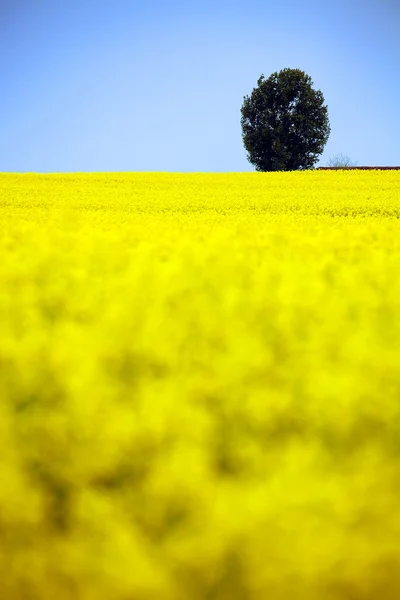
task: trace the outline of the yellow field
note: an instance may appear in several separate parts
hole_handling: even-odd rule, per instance
[[[386,171],[308,171],[287,173],[189,174],[160,173],[0,175],[0,599],[14,600],[399,600],[400,586],[400,172]]]

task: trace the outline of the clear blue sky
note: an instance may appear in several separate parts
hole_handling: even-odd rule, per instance
[[[0,58],[1,80],[0,109],[0,172],[76,172],[115,171],[232,172],[255,171],[247,159],[241,136],[240,111],[244,95],[250,95],[261,74],[267,76],[284,68],[299,68],[311,76],[315,89],[321,89],[328,106],[331,134],[318,165],[324,166],[332,155],[344,153],[360,165],[400,165],[400,0],[275,0],[0,0]]]

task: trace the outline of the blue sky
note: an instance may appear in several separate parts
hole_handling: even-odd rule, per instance
[[[265,77],[284,68],[299,68],[312,77],[314,88],[322,90],[329,113],[331,134],[317,167],[326,165],[329,158],[341,152],[360,165],[400,165],[400,90],[398,65],[400,56],[400,0],[287,0],[283,2],[264,0],[91,0],[0,0],[0,58],[1,80],[0,109],[0,172],[85,172],[106,171],[241,172],[256,170],[248,161],[242,139],[240,121],[243,96],[250,95],[262,73]]]

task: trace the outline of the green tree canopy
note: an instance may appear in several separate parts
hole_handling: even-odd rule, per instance
[[[258,87],[254,88],[250,97],[244,95],[244,102],[241,109],[242,116],[241,121],[244,145],[248,153],[248,161],[255,165],[257,171],[278,171],[301,170],[312,168],[322,152],[330,134],[330,129],[327,106],[325,106],[322,92],[313,90],[311,78],[301,70],[288,68],[272,74],[267,80],[262,74],[258,81]]]

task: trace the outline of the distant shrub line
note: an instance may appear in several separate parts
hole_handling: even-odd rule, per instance
[[[332,170],[345,169],[350,170],[348,169],[355,170],[400,170],[400,166],[338,166],[334,167],[317,167],[317,170]]]

